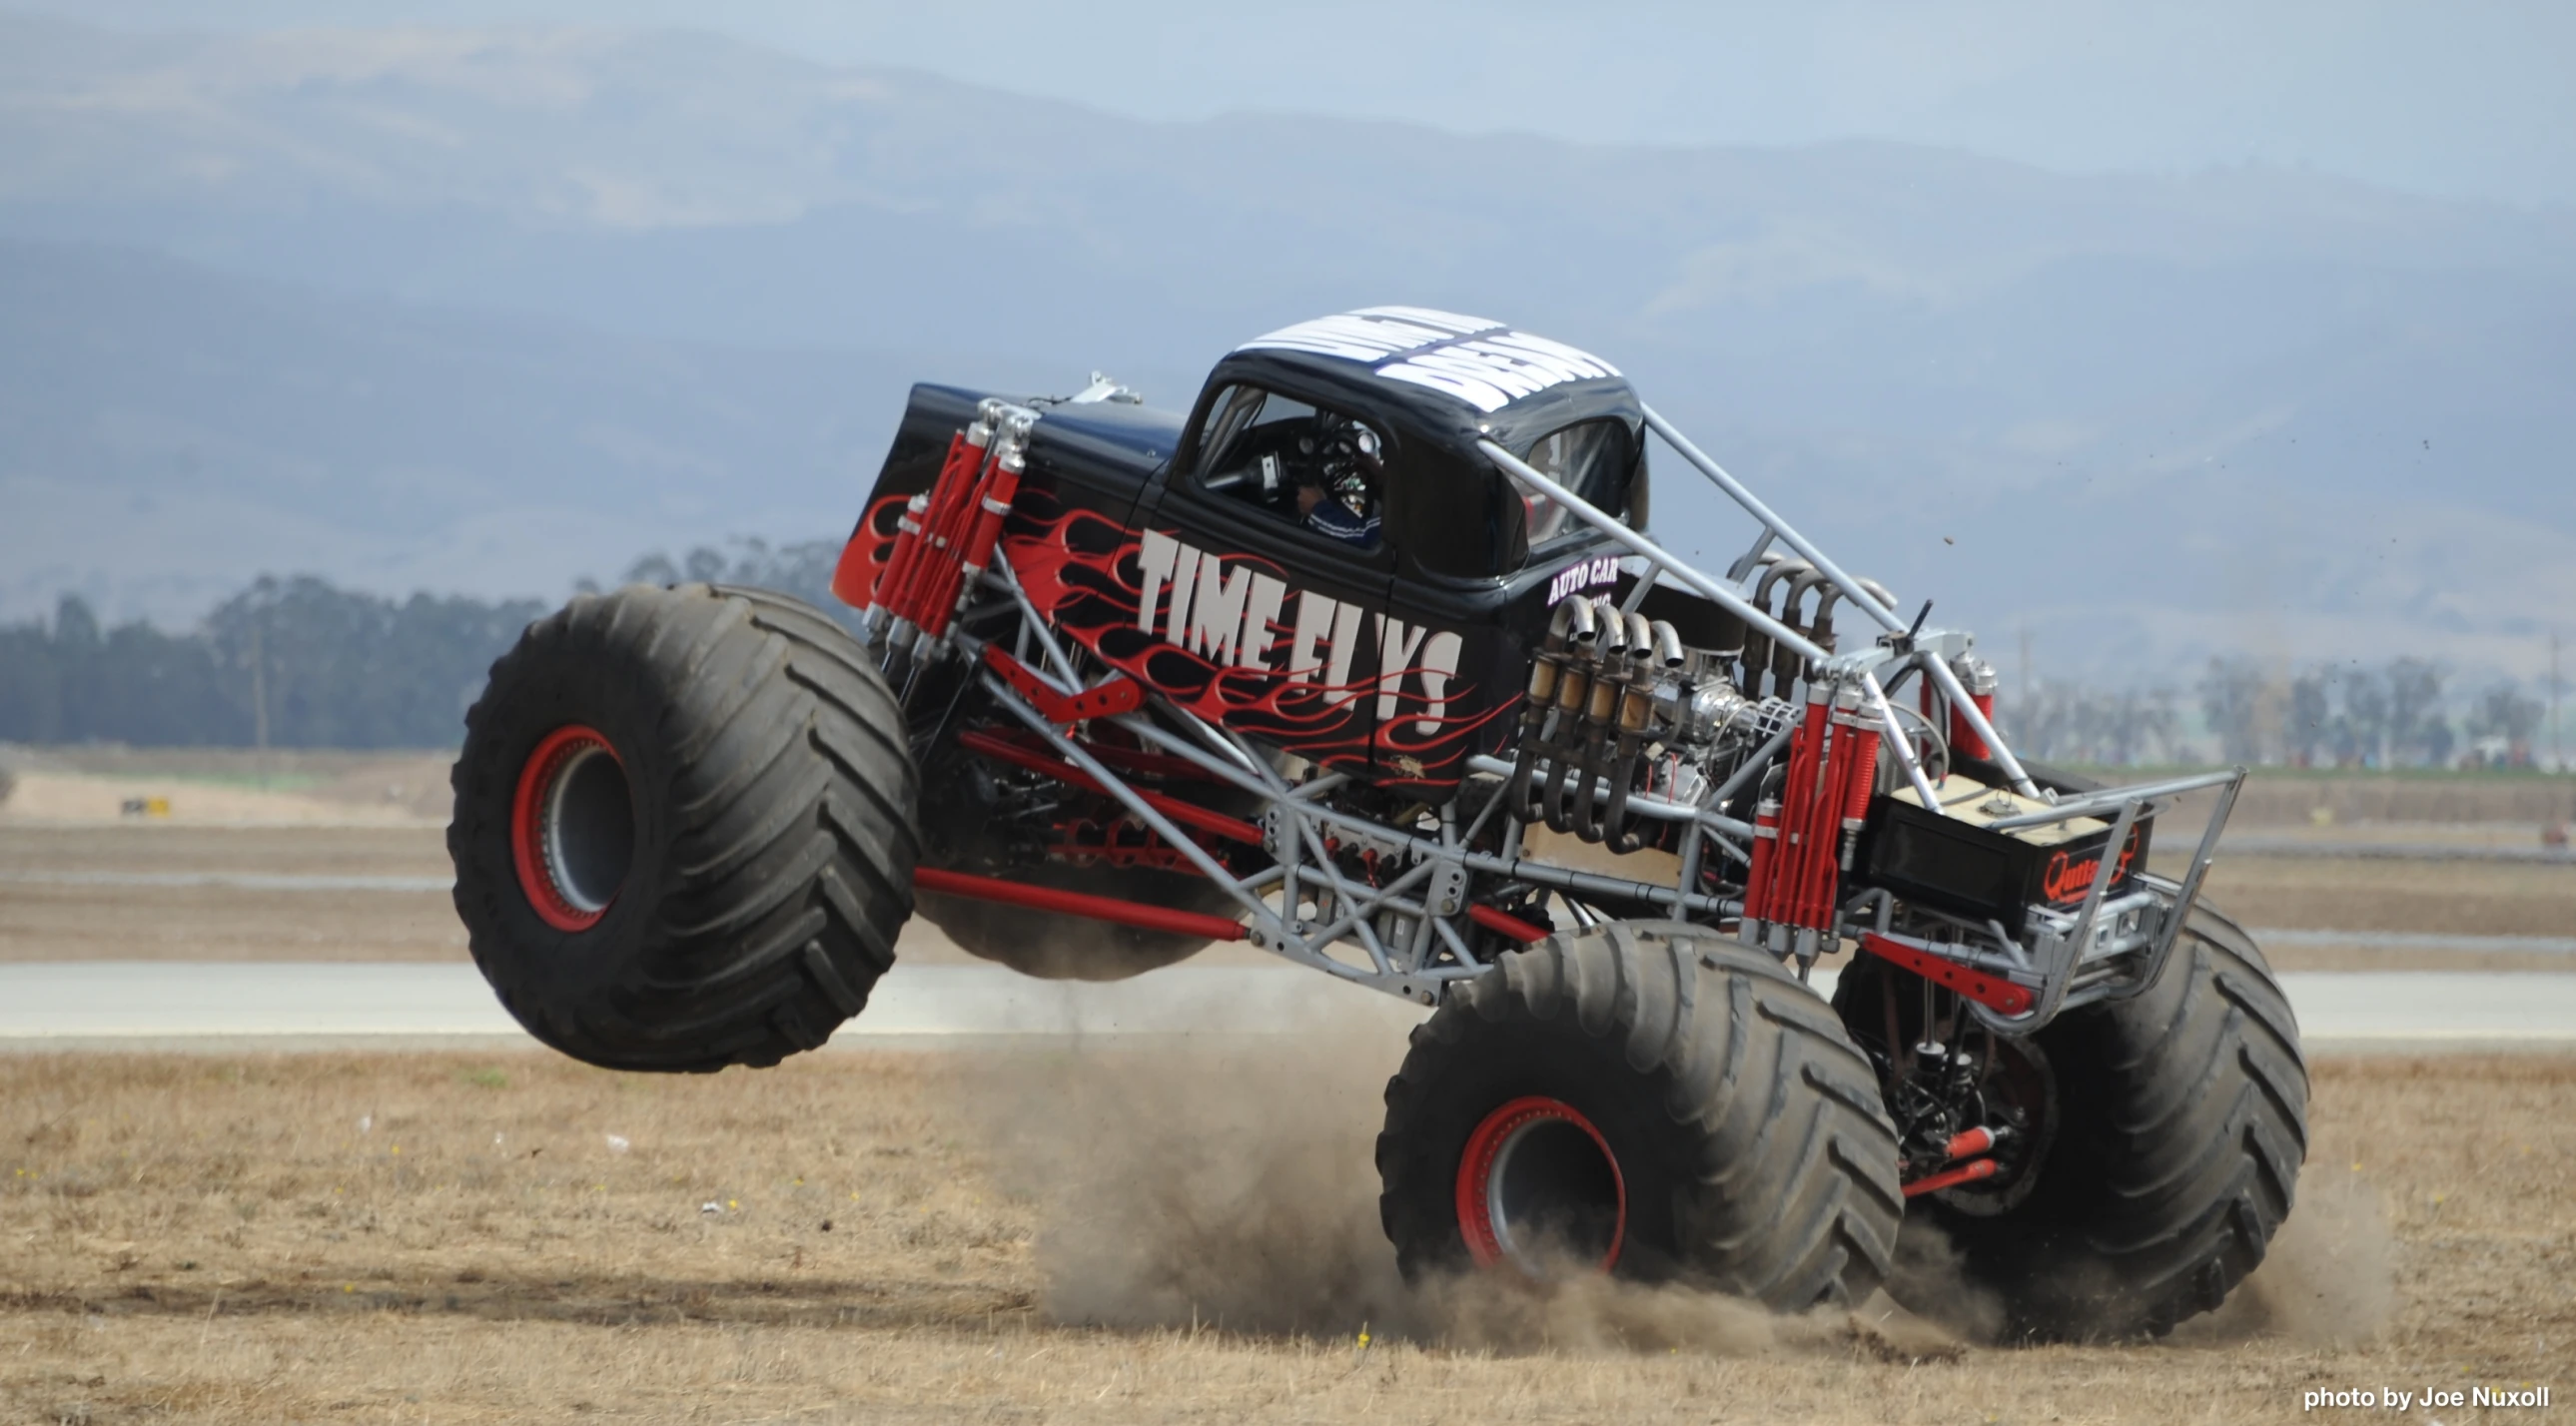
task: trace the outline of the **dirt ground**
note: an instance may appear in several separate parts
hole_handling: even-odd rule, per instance
[[[1727,1302],[1590,1284],[1539,1300],[1478,1285],[1409,1292],[1376,1228],[1369,1153],[1379,1083],[1401,1045],[1013,1056],[849,1055],[709,1077],[624,1077],[544,1057],[17,1055],[0,1061],[0,1422],[1568,1421],[2251,1422],[2300,1418],[2305,1390],[2542,1385],[2576,1391],[2575,1059],[2543,1056],[2335,1060],[2318,1065],[2314,1133],[2299,1205],[2264,1271],[2220,1314],[2155,1345],[2018,1349],[1964,1345],[1878,1299],[1858,1313],[1776,1320]]]
[[[193,875],[376,877],[440,884],[450,875],[442,828],[128,825],[40,826],[0,821],[0,960],[440,960],[466,957],[464,934],[444,889],[366,890],[152,883]],[[2576,936],[2576,866],[2476,861],[2395,861],[2265,856],[2223,859],[2213,870],[2208,895],[2252,926],[2550,936]],[[2576,956],[2540,953],[2487,954],[2327,945],[2272,947],[2274,965],[2283,970],[2399,969],[2576,971]],[[936,936],[914,936],[905,953],[944,960],[960,956]],[[1259,952],[1238,948],[1209,954],[1266,964]]]

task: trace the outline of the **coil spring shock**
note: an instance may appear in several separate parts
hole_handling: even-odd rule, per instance
[[[995,399],[987,399],[971,426],[953,436],[939,474],[928,489],[908,501],[891,551],[862,612],[862,630],[872,643],[882,640],[889,672],[908,659],[925,658],[947,647],[949,629],[990,561],[1016,497],[1025,464],[1028,435],[1039,413]]]
[[[1757,810],[1756,839],[1744,897],[1745,938],[1779,953],[1810,961],[1823,951],[1836,923],[1841,880],[1850,871],[1856,842],[1876,780],[1879,749],[1884,730],[1855,679],[1811,683],[1778,792],[1763,799]]]

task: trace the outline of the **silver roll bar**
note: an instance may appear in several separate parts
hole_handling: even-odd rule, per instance
[[[1904,633],[1906,622],[1780,517],[1651,407],[1640,405],[1647,426],[1784,543],[1788,544],[1837,586],[1845,598],[1857,604],[1888,632]]]
[[[2046,810],[1998,819],[1988,824],[1991,830],[2004,831],[2053,823],[2115,810],[2124,803],[2172,796],[2236,781],[2244,775],[2240,769],[2181,777],[2154,783],[2122,786],[2060,803]]]
[[[1916,661],[1939,686],[1955,712],[1966,721],[1988,747],[1995,762],[2022,796],[2048,801],[1944,659],[1918,654]]]
[[[1824,649],[1754,606],[1737,591],[1705,575],[1663,549],[1659,544],[1604,512],[1490,440],[1480,440],[1477,445],[1502,468],[1588,524],[1617,541],[1696,592],[1723,607],[1774,640],[1812,662],[1822,663],[1829,657]]]
[[[1885,692],[1874,674],[1865,672],[1860,676],[1863,688],[1884,728],[1884,745],[1890,746],[1927,812],[1935,816],[1948,816],[1917,757],[1910,737],[1901,730]],[[1875,768],[1864,770],[1874,776]]]

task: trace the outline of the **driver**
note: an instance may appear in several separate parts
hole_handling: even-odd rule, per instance
[[[1377,475],[1382,469],[1378,438],[1367,426],[1350,421],[1323,441],[1322,459],[1310,466],[1301,463],[1295,497],[1299,516],[1309,529],[1360,549],[1375,549],[1381,535],[1376,496]]]

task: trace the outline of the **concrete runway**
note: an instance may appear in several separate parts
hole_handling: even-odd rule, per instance
[[[221,963],[65,962],[0,965],[0,1043],[20,1048],[70,1044],[168,1047],[200,1042],[287,1040],[338,1043],[528,1040],[469,963]],[[1178,967],[1116,983],[1042,981],[986,965],[899,964],[876,988],[865,1011],[835,1037],[834,1045],[919,1046],[954,1039],[1186,1034],[1315,1033],[1343,1023],[1363,1022],[1400,1035],[1422,1012],[1400,1000],[1296,968]]]
[[[276,893],[447,892],[452,888],[452,877],[411,875],[280,874],[227,871],[34,870],[0,869],[0,885],[181,889],[206,887]],[[2295,946],[2331,946],[2469,954],[2498,953],[2576,955],[2576,936],[2494,935],[2266,927],[2249,928],[2259,943]],[[2509,849],[2521,860],[2566,860],[2562,855],[2522,858],[2519,849]],[[2285,847],[2314,847],[2314,843],[2275,839]],[[2375,844],[2353,844],[2369,851]]]
[[[149,1048],[292,1047],[529,1043],[470,965],[446,963],[84,963],[0,964],[0,1046],[18,1050],[85,1047]],[[1116,983],[1046,982],[987,966],[900,965],[879,986],[864,1013],[833,1040],[836,1047],[928,1048],[1005,1038],[1317,1033],[1340,1025],[1400,1035],[1422,1012],[1390,997],[1294,968],[1181,966]],[[2354,972],[2286,974],[2283,979],[2309,1044],[2319,1048],[2380,1049],[2576,1046],[2576,975],[2541,973]]]

